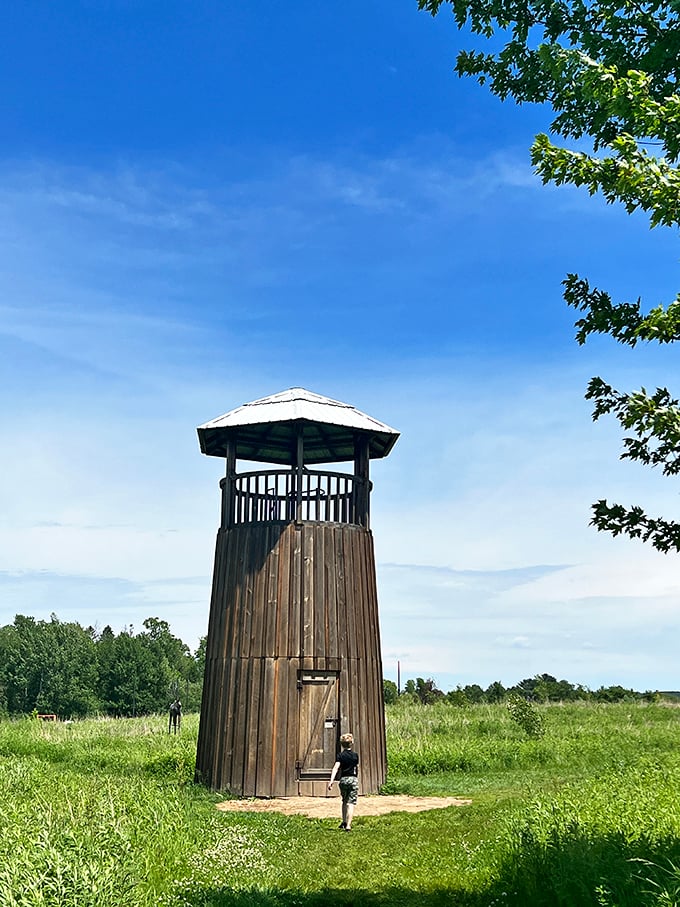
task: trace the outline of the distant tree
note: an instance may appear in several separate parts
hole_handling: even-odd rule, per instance
[[[41,694],[36,704],[39,711],[52,711],[63,717],[83,717],[97,710],[100,704],[97,692],[97,655],[93,630],[83,629],[77,622],[61,622],[54,614],[44,628],[48,640],[49,656],[45,669]]]
[[[146,618],[143,633],[135,634],[132,627],[125,628],[117,637],[109,625],[99,634],[91,626],[85,629],[78,623],[62,622],[53,614],[49,621],[38,621],[32,617],[16,615],[13,624],[0,627],[0,714],[28,714],[32,712],[53,712],[62,717],[80,717],[100,711],[113,715],[133,715],[167,710],[171,690],[181,694],[185,710],[196,709],[200,706],[206,640],[201,641],[195,657],[186,645],[171,633],[168,623],[157,618]]]
[[[204,676],[207,651],[207,636],[202,636],[199,641],[199,644],[193,656],[195,665],[194,675],[197,681],[202,683]]]
[[[527,700],[532,700],[536,698],[536,689],[538,682],[535,676],[530,678],[526,678],[522,680],[511,689],[511,692],[515,693]]]
[[[636,701],[641,697],[635,690],[623,688],[620,684],[607,687],[601,687],[597,690],[593,694],[596,701],[610,703],[625,701]]]
[[[34,618],[17,614],[12,625],[5,626],[0,629],[0,674],[3,692],[4,705],[9,714],[27,714],[35,708],[35,703],[39,690],[40,667],[43,653],[40,645],[39,632]]]
[[[592,694],[589,688],[581,684],[574,684],[574,699],[578,700],[587,701],[592,700]]]
[[[575,685],[563,679],[558,681],[550,697],[554,701],[573,701],[582,698],[582,692],[583,688]]]
[[[542,682],[549,685],[553,685],[557,683],[557,679],[552,675],[545,673],[539,674],[535,678],[537,682]]]
[[[425,680],[420,677],[416,679],[415,690],[416,696],[422,704],[429,705],[444,697],[443,692],[436,687],[435,681],[431,678]]]
[[[485,697],[484,690],[477,684],[469,684],[464,687],[463,691],[468,701],[472,704],[478,704],[485,701]]]
[[[131,717],[160,710],[165,710],[166,690],[169,680],[167,676],[159,682],[158,673],[154,665],[152,652],[131,629],[126,628],[112,640],[110,651],[107,658],[105,695],[108,713],[117,716]]]
[[[392,704],[396,702],[399,697],[397,685],[392,681],[388,679],[383,679],[383,699],[385,704]]]
[[[446,695],[446,700],[450,703],[458,707],[465,707],[471,704],[463,688],[459,684],[455,690],[448,691]]]
[[[95,643],[91,632],[84,630],[78,623],[61,623],[54,614],[49,621],[37,621],[32,617],[16,615],[13,624],[0,628],[0,683],[4,708],[11,714],[27,714],[33,711],[55,713],[63,717],[81,717],[96,709],[99,703],[96,692],[97,680],[97,665]]]
[[[98,680],[97,687],[102,710],[106,713],[113,715],[117,713],[118,704],[115,698],[114,690],[115,684],[114,668],[115,658],[115,634],[108,624],[100,633],[96,643],[97,647]]]
[[[542,701],[550,701],[554,702],[565,701],[570,701],[577,698],[577,694],[574,686],[566,680],[558,680],[551,675],[543,673],[535,678],[536,682],[533,693],[533,698]]]
[[[485,698],[488,703],[496,703],[501,702],[505,699],[506,691],[503,685],[499,681],[495,681],[485,690]]]
[[[151,616],[143,621],[144,630],[136,637],[148,652],[146,685],[154,705],[144,711],[164,711],[182,688],[189,672],[194,664],[190,656],[190,650],[183,642],[171,633],[168,622]]]

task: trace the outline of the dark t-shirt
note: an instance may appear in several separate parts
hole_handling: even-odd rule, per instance
[[[336,756],[336,761],[340,763],[340,778],[357,776],[357,768],[359,761],[358,753],[348,749],[344,749]]]

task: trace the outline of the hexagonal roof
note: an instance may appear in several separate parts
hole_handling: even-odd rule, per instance
[[[356,438],[360,436],[368,437],[370,458],[381,458],[388,454],[399,436],[399,432],[345,403],[328,398],[297,387],[243,405],[197,428],[201,450],[205,455],[224,457],[227,440],[236,441],[236,458],[276,464],[292,465],[295,461],[298,430],[302,427],[305,464],[350,461],[354,459]]]

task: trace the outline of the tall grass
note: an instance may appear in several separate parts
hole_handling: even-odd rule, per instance
[[[539,905],[597,904],[609,907],[620,905],[677,904],[677,899],[663,900],[676,873],[673,869],[680,858],[680,804],[677,797],[677,776],[680,760],[673,758],[664,766],[653,760],[642,760],[639,765],[607,770],[595,779],[569,784],[555,794],[534,797],[511,821],[500,875],[505,888],[514,892],[513,903]]]
[[[188,715],[179,736],[168,736],[165,718],[94,721],[59,726],[32,721],[0,723],[0,906],[7,907],[175,907],[365,905],[468,905],[544,905],[630,907],[679,904],[680,807],[676,792],[680,758],[676,755],[679,711],[659,705],[567,705],[542,708],[546,736],[539,740],[528,739],[500,705],[460,709],[447,704],[426,707],[397,704],[387,711],[390,790],[472,794],[473,806],[372,818],[363,815],[360,800],[352,836],[337,832],[337,819],[317,820],[274,814],[222,813],[215,810],[217,797],[192,783],[198,719]]]
[[[399,703],[388,710],[389,789],[420,792],[426,787],[433,789],[441,782],[469,792],[488,785],[489,779],[504,780],[523,788],[527,779],[560,782],[571,777],[589,776],[611,766],[634,763],[643,755],[672,754],[678,746],[678,710],[662,704],[604,704],[576,703],[538,707],[545,720],[545,736],[533,740],[515,723],[503,705],[481,705],[468,708],[455,708],[444,702],[425,707]]]
[[[67,905],[107,907],[128,904],[153,904],[158,891],[165,888],[165,876],[186,859],[186,833],[205,794],[187,787],[193,773],[196,721],[180,736],[166,736],[161,718],[155,721],[91,721],[68,725],[27,720],[0,724],[0,855],[0,903],[5,907],[61,907]]]

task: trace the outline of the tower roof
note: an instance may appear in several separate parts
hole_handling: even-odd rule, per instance
[[[247,403],[197,428],[201,450],[205,455],[224,457],[226,442],[233,439],[236,443],[236,458],[276,464],[292,464],[295,459],[298,433],[301,427],[304,443],[304,459],[306,463],[320,463],[350,461],[354,459],[356,438],[361,436],[368,437],[370,458],[381,458],[388,454],[399,436],[399,432],[345,403],[319,395],[298,387]]]

